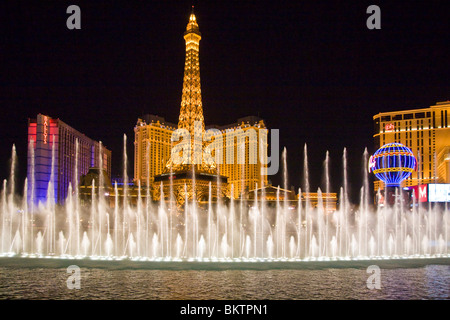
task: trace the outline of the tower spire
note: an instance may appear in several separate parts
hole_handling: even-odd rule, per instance
[[[186,51],[184,73],[180,113],[178,124],[178,129],[184,129],[190,134],[190,156],[183,157],[183,164],[173,167],[174,170],[186,170],[185,165],[196,164],[198,170],[206,172],[211,172],[215,170],[215,165],[212,161],[203,159],[203,150],[205,146],[202,140],[205,130],[201,92],[200,76],[199,53],[199,44],[201,37],[197,20],[192,8],[188,23],[184,35],[186,46]],[[165,169],[170,168],[173,164],[172,157]],[[188,143],[184,140],[183,144]]]
[[[184,35],[186,46],[186,52],[183,83],[181,105],[178,127],[172,140],[171,155],[161,175],[155,176],[155,182],[152,187],[156,199],[164,197],[171,201],[172,194],[176,199],[177,205],[181,205],[187,200],[203,201],[209,195],[217,199],[225,195],[227,191],[227,178],[219,174],[217,164],[207,148],[211,142],[204,142],[205,128],[202,104],[200,80],[199,51],[199,43],[201,39],[201,35],[195,14],[192,10]]]
[[[200,121],[202,133],[204,132],[204,123],[202,103],[200,79],[199,52],[199,44],[201,37],[195,14],[192,11],[184,35],[186,46],[186,52],[184,74],[182,94],[181,108],[179,117],[178,128],[188,130],[192,138],[194,135],[194,121]]]

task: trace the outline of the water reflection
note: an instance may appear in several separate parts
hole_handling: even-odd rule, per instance
[[[188,270],[184,271],[160,270],[125,270],[81,269],[81,290],[69,290],[66,286],[67,275],[64,269],[25,269],[17,270],[6,268],[0,268],[0,299],[149,299],[154,300],[215,299],[219,300],[246,299],[268,300],[333,299],[448,299],[450,295],[450,266],[441,265],[410,269],[391,269],[381,270],[381,290],[369,290],[366,285],[368,275],[365,269],[286,270],[275,270],[261,271],[247,270],[201,271]]]

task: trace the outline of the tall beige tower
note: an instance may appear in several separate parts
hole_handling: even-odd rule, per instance
[[[195,131],[194,124],[195,120],[201,122],[201,131],[196,134],[203,133],[205,129],[204,122],[201,93],[199,54],[199,43],[201,39],[201,34],[194,14],[192,11],[184,36],[186,44],[186,52],[181,106],[178,125],[178,129],[187,129],[193,138]]]
[[[209,196],[209,191],[211,187],[211,196],[216,199],[226,196],[227,190],[227,178],[217,174],[216,165],[211,156],[205,159],[204,152],[206,145],[203,141],[205,130],[201,93],[199,55],[199,43],[201,39],[201,35],[195,14],[191,12],[184,36],[186,47],[186,52],[181,104],[178,126],[178,130],[181,134],[180,141],[173,142],[172,150],[172,154],[164,169],[162,174],[155,176],[153,187],[153,195],[154,199],[160,199],[162,190],[166,199],[169,194],[173,194],[178,204],[183,204],[185,200],[206,201]],[[186,133],[190,136],[186,140]]]
[[[216,166],[211,158],[205,159],[203,156],[203,151],[206,145],[201,141],[205,133],[205,129],[201,93],[199,55],[199,43],[201,39],[201,35],[195,14],[192,11],[184,35],[186,46],[186,52],[182,93],[181,105],[178,126],[179,131],[182,130],[189,134],[190,141],[183,140],[179,142],[175,142],[172,146],[177,147],[181,150],[181,147],[190,147],[176,153],[179,157],[176,162],[172,157],[168,162],[164,171],[165,173],[172,172],[186,171],[195,165],[195,170],[216,175]]]
[[[165,199],[171,192],[176,198],[178,203],[183,203],[185,199],[203,201],[208,197],[210,182],[213,198],[217,199],[225,195],[237,198],[245,191],[250,191],[267,185],[267,139],[260,145],[259,140],[267,130],[264,120],[253,116],[238,119],[235,123],[223,126],[212,125],[209,129],[216,129],[206,131],[203,111],[200,74],[199,47],[201,36],[197,19],[192,11],[184,35],[186,48],[184,72],[179,118],[177,125],[167,122],[164,118],[153,115],[147,115],[137,121],[135,128],[135,171],[134,182],[144,186],[148,183],[152,185],[154,199],[160,199],[161,185]],[[181,130],[188,134],[190,138],[172,141],[174,132]],[[188,157],[184,151],[175,151],[189,146]],[[243,154],[244,163],[240,162],[240,154]],[[192,188],[194,180],[197,187]]]

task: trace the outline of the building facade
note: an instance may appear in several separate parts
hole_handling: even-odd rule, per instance
[[[412,173],[412,175],[403,182],[403,187],[432,183],[450,183],[450,128],[449,124],[450,108],[450,101],[440,102],[428,108],[379,113],[373,117],[374,125],[374,143],[376,149],[388,143],[399,142],[412,150],[417,160],[417,170]],[[375,192],[379,189],[384,189],[382,181],[375,181]]]
[[[307,193],[303,192],[297,195],[297,198],[300,198],[303,205],[309,204],[311,207],[316,208],[319,206],[319,202],[321,201],[326,214],[327,213],[332,213],[336,211],[338,202],[337,193],[322,193],[319,197],[319,194],[312,192]]]
[[[216,129],[222,132],[220,142],[213,150],[212,154],[215,158],[216,152],[220,152],[222,160],[217,166],[218,173],[228,178],[229,192],[233,191],[233,197],[238,199],[244,190],[251,190],[268,184],[267,171],[267,140],[262,130],[267,129],[264,120],[253,116],[238,119],[236,123],[222,126],[208,126],[207,129]],[[134,129],[135,133],[134,145],[135,149],[134,166],[134,182],[137,186],[139,179],[142,186],[146,186],[148,182],[152,185],[155,176],[162,173],[171,154],[172,143],[171,137],[176,128],[174,124],[167,122],[164,118],[153,115],[146,115],[139,119]],[[259,148],[258,140],[263,138],[263,149]],[[243,161],[238,160],[243,149],[244,157]],[[219,140],[212,139],[212,143]],[[233,163],[229,163],[231,158]],[[233,190],[230,189],[233,184]]]
[[[111,177],[111,152],[99,142],[91,139],[65,123],[59,119],[55,119],[46,115],[38,114],[36,119],[28,119],[28,146],[27,169],[28,191],[28,199],[34,203],[46,200],[48,196],[54,197],[56,203],[63,203],[68,195],[68,189],[70,182],[73,186],[79,183],[80,176],[86,174],[90,167],[102,167]],[[48,188],[50,179],[53,183],[54,188],[52,194],[48,194]]]
[[[214,150],[213,155],[214,157],[216,152],[220,153],[222,159],[218,165],[218,172],[228,178],[228,182],[233,198],[239,198],[244,192],[263,187],[268,185],[267,170],[267,129],[264,120],[258,117],[252,116],[238,119],[236,123],[223,126],[210,126],[213,128],[220,130],[222,134],[220,142]]]
[[[137,186],[139,180],[142,186],[153,183],[155,176],[162,173],[171,155],[171,137],[177,126],[174,124],[166,122],[164,118],[153,115],[146,115],[139,119],[134,129],[135,135],[134,148],[134,182]]]

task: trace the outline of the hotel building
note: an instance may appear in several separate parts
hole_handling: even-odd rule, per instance
[[[57,203],[63,203],[67,196],[69,184],[79,183],[80,176],[86,174],[91,167],[100,167],[100,151],[102,155],[102,166],[110,178],[111,174],[111,152],[99,142],[93,140],[71,127],[59,119],[55,119],[46,115],[38,114],[36,119],[28,119],[28,151],[27,164],[28,190],[28,199],[35,203],[47,200],[48,185],[51,178],[52,170],[52,157],[54,160],[53,172],[54,176],[54,198]],[[76,157],[76,148],[78,140],[78,160]],[[75,170],[75,165],[77,160],[77,170]],[[51,155],[54,149],[54,156]]]
[[[449,124],[450,108],[450,101],[438,102],[434,105],[427,108],[379,113],[373,117],[374,123],[374,143],[376,149],[388,143],[397,142],[404,145],[412,150],[417,160],[418,165],[417,170],[413,172],[411,176],[403,182],[403,187],[432,183],[450,183],[450,128]],[[382,181],[374,181],[375,191],[384,188]]]
[[[239,118],[236,123],[219,127],[217,126],[211,126],[209,127],[219,129],[222,133],[222,142],[219,147],[215,152],[219,151],[222,155],[222,163],[218,165],[218,172],[228,178],[228,184],[233,186],[233,198],[238,198],[247,191],[263,187],[268,185],[267,172],[267,141],[263,135],[264,129],[267,130],[266,126],[263,119],[253,116]],[[260,151],[259,139],[262,139],[264,144]],[[244,159],[240,159],[242,150]]]
[[[171,139],[172,133],[176,130],[177,125],[165,121],[164,118],[148,114],[143,117],[138,119],[137,123],[134,129],[135,135],[134,148],[134,182],[137,186],[139,179],[142,186],[146,186],[148,181],[152,185],[155,176],[161,174],[171,155]]]
[[[218,151],[222,154],[222,163],[218,164],[218,173],[228,178],[228,184],[233,186],[233,197],[238,199],[243,191],[267,185],[267,169],[263,163],[267,163],[267,143],[265,143],[262,154],[259,154],[258,140],[262,134],[261,130],[266,128],[264,120],[253,116],[238,119],[236,123],[223,126],[214,125],[206,127],[206,129],[218,129],[222,134],[222,143],[212,152],[213,158]],[[138,119],[135,129],[134,183],[137,184],[140,179],[141,186],[145,186],[148,182],[153,183],[155,176],[162,173],[171,153],[171,137],[177,126],[171,123],[166,122],[164,118],[153,115],[147,115]],[[238,163],[239,148],[243,148],[246,156],[243,164]],[[227,155],[229,159],[233,158],[233,163],[227,163]],[[227,133],[234,138],[227,140]]]

